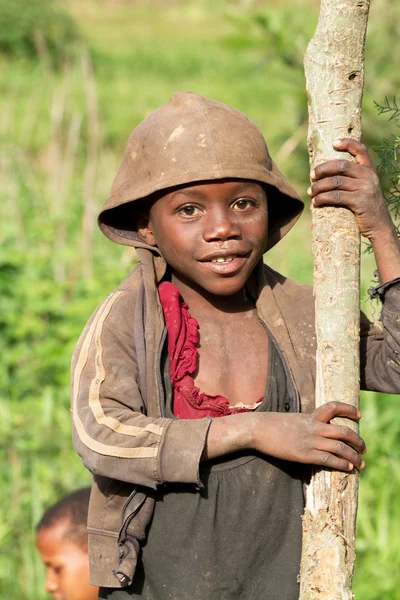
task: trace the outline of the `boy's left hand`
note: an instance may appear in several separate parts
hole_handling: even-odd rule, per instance
[[[389,212],[383,197],[379,181],[366,147],[361,143],[349,138],[334,141],[333,146],[337,151],[348,152],[355,157],[355,162],[342,159],[328,161],[317,166],[310,174],[312,183],[307,192],[312,198],[312,202],[315,207],[327,205],[348,207],[355,215],[361,234],[372,241],[380,235],[382,231],[392,226]]]

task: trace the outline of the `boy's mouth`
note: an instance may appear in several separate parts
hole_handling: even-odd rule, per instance
[[[203,258],[200,262],[206,266],[212,271],[221,275],[229,275],[231,276],[241,270],[247,259],[250,253],[228,254],[218,253],[216,252]]]
[[[241,259],[249,257],[250,252],[245,250],[237,252],[228,252],[230,251],[220,249],[210,253],[197,260],[201,262],[210,262],[219,264],[227,263],[231,262],[237,259]]]
[[[225,263],[233,261],[236,257],[237,259],[237,255],[232,255],[230,256],[223,256],[219,257],[211,258],[210,262],[217,263]]]

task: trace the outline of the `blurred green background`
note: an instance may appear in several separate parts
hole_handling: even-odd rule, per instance
[[[68,379],[70,355],[82,328],[97,303],[128,273],[135,261],[134,251],[113,245],[96,229],[96,214],[106,197],[130,131],[152,110],[167,100],[175,89],[188,89],[230,104],[247,113],[262,129],[275,160],[306,200],[308,161],[306,149],[307,105],[301,60],[315,27],[319,5],[316,0],[277,0],[272,3],[248,0],[150,0],[146,1],[78,0],[57,3],[51,0],[0,0],[0,187],[0,403],[0,492],[0,599],[42,600],[43,571],[34,549],[34,528],[44,508],[68,491],[91,481],[71,446]],[[400,431],[396,396],[362,394],[362,430],[368,449],[366,470],[361,475],[356,568],[354,590],[358,600],[400,600]],[[373,0],[367,44],[364,108],[364,140],[371,148],[393,135],[395,124],[378,115],[373,101],[395,96],[400,91],[399,44],[400,4],[395,0]],[[296,229],[265,259],[275,268],[300,282],[312,282],[310,218],[308,210]],[[373,278],[374,263],[371,256],[363,257],[362,308],[371,316],[379,317],[380,308],[369,303],[366,291]]]

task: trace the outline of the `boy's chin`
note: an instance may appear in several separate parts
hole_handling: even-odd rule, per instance
[[[235,278],[226,278],[222,278],[217,282],[207,283],[201,288],[205,293],[213,296],[226,297],[234,296],[240,293],[244,289],[247,281],[241,278],[238,280]]]
[[[191,289],[194,293],[204,297],[210,296],[217,297],[231,297],[241,293],[245,289],[246,284],[252,273],[253,269],[249,273],[246,268],[245,272],[238,273],[232,276],[225,276],[213,274],[196,273],[197,277],[193,279],[184,274],[175,272],[172,282],[179,288],[184,298],[185,296],[185,288]]]

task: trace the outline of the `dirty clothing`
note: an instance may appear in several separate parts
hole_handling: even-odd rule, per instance
[[[99,218],[99,226],[112,241],[137,248],[138,266],[98,307],[86,325],[73,355],[71,385],[71,405],[74,446],[93,476],[88,522],[91,583],[110,588],[127,587],[132,583],[138,559],[153,517],[156,500],[166,485],[186,486],[198,495],[204,484],[200,461],[211,419],[175,419],[167,411],[169,376],[164,318],[157,289],[168,268],[158,249],[145,244],[138,234],[136,221],[142,210],[157,198],[157,193],[185,183],[235,178],[257,181],[267,190],[269,248],[278,242],[296,222],[304,204],[273,162],[261,133],[249,119],[233,108],[188,92],[179,92],[138,126],[129,139],[121,166]],[[254,301],[258,315],[276,341],[286,376],[287,394],[304,413],[314,410],[315,356],[314,304],[311,286],[298,285],[259,262],[246,285],[247,293]],[[382,324],[372,324],[361,314],[361,388],[392,393],[400,393],[400,291],[395,284],[385,293]],[[265,485],[265,494],[272,494],[272,489]]]
[[[298,575],[301,550],[301,517],[304,508],[302,472],[298,465],[245,452],[200,467],[200,477],[204,487],[198,492],[186,484],[167,484],[160,489],[147,539],[142,549],[133,583],[127,588],[112,591],[102,588],[98,598],[112,600],[135,598],[154,600],[173,598],[177,600],[197,599],[218,600],[297,600],[299,593]],[[295,396],[287,389],[287,378],[278,347],[269,335],[268,377],[264,398],[256,411],[289,412],[297,409]],[[173,417],[170,394],[168,394],[166,416]]]
[[[101,304],[87,324],[76,350],[73,361],[72,391],[73,435],[75,447],[94,476],[88,522],[91,583],[107,587],[122,587],[132,581],[140,545],[145,539],[147,528],[152,517],[157,488],[167,483],[186,483],[198,488],[202,485],[199,467],[210,419],[181,420],[168,418],[165,407],[165,391],[161,374],[164,369],[164,380],[168,380],[169,370],[163,358],[165,343],[165,329],[156,286],[156,269],[160,267],[159,259],[142,249],[140,263],[130,276]],[[294,283],[261,264],[248,288],[253,291],[259,315],[279,344],[289,380],[302,411],[310,411],[314,408],[315,366],[315,344],[312,288]],[[400,389],[400,333],[398,325],[400,310],[400,292],[395,285],[387,293],[383,307],[383,323],[374,325],[361,315],[361,376],[363,389],[379,390],[389,393],[398,393]]]

